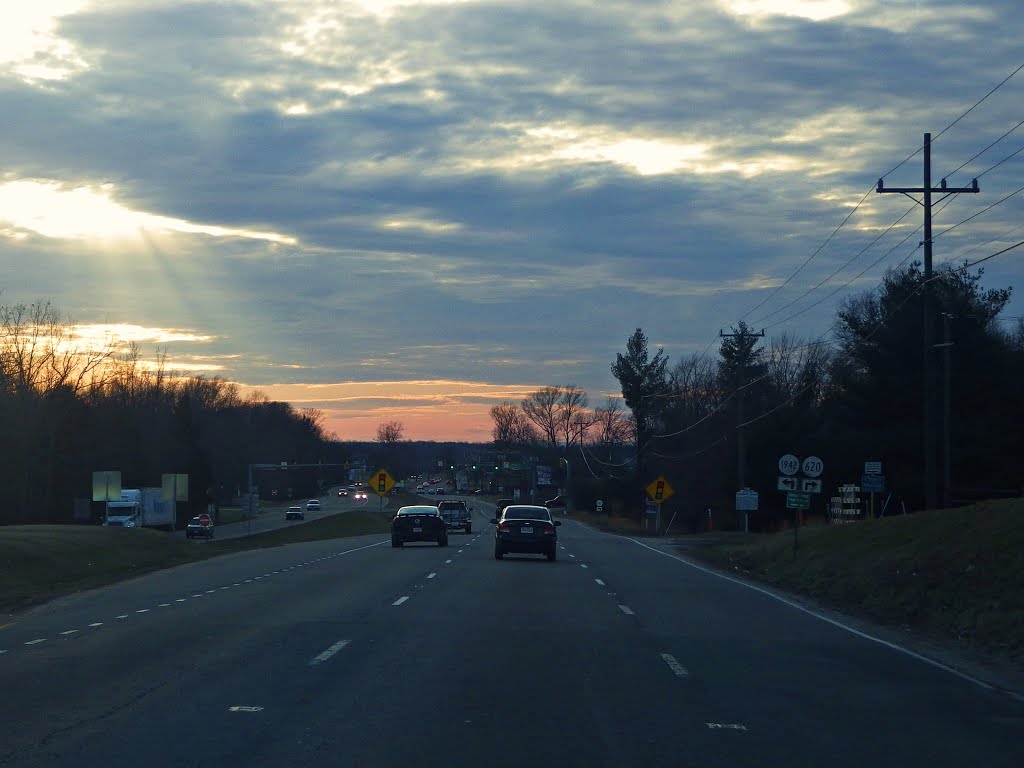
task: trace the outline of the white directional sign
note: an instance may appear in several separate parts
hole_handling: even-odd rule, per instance
[[[800,461],[797,456],[790,454],[786,454],[779,459],[778,466],[780,472],[788,476],[796,474],[800,469]]]
[[[800,479],[795,477],[785,476],[779,476],[777,482],[777,489],[781,491],[796,491],[800,490]]]
[[[815,456],[809,456],[803,460],[801,468],[803,473],[809,477],[814,478],[818,477],[822,474],[824,466],[822,460]]]
[[[822,480],[818,479],[810,479],[806,478],[801,480],[801,486],[799,490],[806,493],[822,493]]]

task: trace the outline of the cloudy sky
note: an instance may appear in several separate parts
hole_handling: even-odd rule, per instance
[[[0,0],[0,304],[51,300],[88,337],[107,334],[137,342],[148,358],[165,348],[170,368],[226,378],[276,399],[323,410],[327,428],[343,439],[372,439],[380,422],[399,419],[411,439],[490,440],[489,406],[548,385],[577,384],[596,406],[618,390],[609,366],[638,326],[673,359],[702,349],[741,318],[770,334],[825,337],[841,297],[875,287],[886,268],[920,256],[922,209],[903,195],[874,193],[879,176],[890,186],[921,186],[923,133],[933,133],[933,180],[965,187],[977,175],[982,192],[955,196],[936,207],[935,263],[984,257],[1024,238],[1024,70],[1024,15],[1019,0],[547,0]],[[1024,248],[985,263],[987,286],[1023,288]],[[1019,294],[1006,315],[1024,315]]]

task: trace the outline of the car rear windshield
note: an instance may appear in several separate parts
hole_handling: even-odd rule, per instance
[[[407,507],[399,510],[398,515],[413,515],[436,514],[438,509],[435,507]]]
[[[546,510],[542,509],[509,507],[504,510],[504,519],[530,520],[550,520],[550,516]]]

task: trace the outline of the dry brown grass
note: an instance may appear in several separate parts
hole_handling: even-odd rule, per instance
[[[685,553],[815,599],[843,611],[924,634],[969,650],[988,652],[1024,665],[1024,499],[984,502],[963,508],[865,521],[853,524],[800,529],[795,555],[792,531],[768,536],[730,536],[696,547],[688,546]]]

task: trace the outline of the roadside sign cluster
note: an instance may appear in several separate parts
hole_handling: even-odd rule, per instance
[[[815,456],[808,456],[801,461],[798,457],[792,454],[786,454],[779,459],[778,466],[779,470],[782,474],[778,477],[777,489],[787,493],[786,506],[790,509],[810,509],[811,494],[822,493],[822,482],[819,478],[824,468],[823,460]]]

